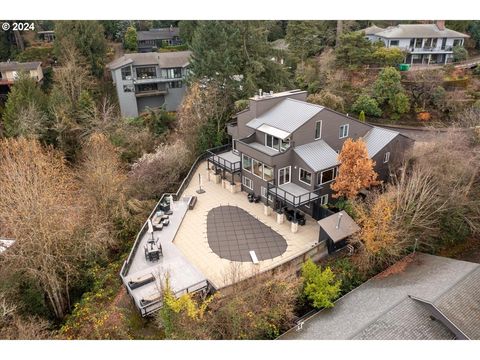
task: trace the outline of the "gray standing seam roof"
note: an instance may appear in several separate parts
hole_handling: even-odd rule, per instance
[[[334,150],[323,140],[317,140],[317,141],[296,147],[294,149],[295,153],[315,172],[323,170],[334,166],[339,165],[338,157],[338,153]]]
[[[372,158],[381,150],[392,141],[395,137],[399,135],[398,132],[382,128],[377,127],[373,127],[363,138],[364,142],[365,141],[368,152],[369,157]]]
[[[269,110],[258,117],[253,119],[246,124],[249,127],[256,129],[262,125],[266,124],[281,130],[291,133],[297,129],[318,113],[324,109],[324,107],[317,105],[289,98],[286,98]]]

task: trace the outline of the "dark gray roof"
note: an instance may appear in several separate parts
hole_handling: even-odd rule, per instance
[[[343,210],[338,213],[329,216],[318,221],[318,223],[320,226],[328,235],[335,243],[350,236],[360,230],[360,228],[352,218]],[[340,223],[338,222],[341,213]],[[337,223],[339,223],[339,226],[337,230]]]
[[[26,62],[22,63],[13,61],[10,61],[6,62],[0,62],[0,71],[25,71],[36,70],[41,64],[41,62]]]
[[[339,165],[338,157],[338,153],[334,150],[323,140],[318,140],[311,143],[305,144],[294,148],[295,153],[315,172],[330,168],[334,166]]]
[[[184,67],[188,66],[191,53],[191,51],[179,51],[177,52],[173,52],[159,53],[155,52],[145,53],[134,53],[126,54],[119,58],[111,62],[107,65],[110,70],[119,68],[132,63],[134,66],[151,65],[157,65],[161,68],[180,67]]]
[[[478,324],[475,317],[469,319],[475,311],[478,317],[478,286],[472,286],[470,282],[463,284],[469,276],[478,276],[479,264],[462,261],[425,254],[418,253],[413,256],[405,259],[395,265],[397,271],[389,269],[384,273],[371,279],[336,301],[334,308],[322,310],[305,320],[301,330],[291,329],[279,339],[349,339],[353,338],[374,339],[401,338],[413,327],[411,320],[416,323],[417,333],[409,336],[426,339],[430,338],[441,339],[445,338],[445,331],[438,331],[438,325],[443,323],[432,323],[430,317],[426,318],[424,310],[410,303],[415,301],[408,296],[415,296],[434,303],[442,310],[442,296],[458,297],[461,292],[466,299],[464,305],[456,304],[455,307],[449,306],[456,315],[450,315],[453,323],[456,316],[460,318],[457,322],[459,327],[464,326],[464,333],[471,331],[471,324]],[[469,312],[463,313],[453,309],[458,306],[465,306],[471,309]],[[446,295],[457,286],[462,286],[457,294]],[[417,325],[421,322],[422,326]]]
[[[284,131],[291,133],[297,129],[318,113],[324,109],[324,107],[317,105],[289,98],[286,98],[269,110],[262,114],[258,117],[253,119],[246,124],[249,127],[256,129],[262,125],[265,124]]]
[[[365,141],[368,152],[369,157],[371,158],[374,156],[388,144],[397,136],[400,134],[395,131],[383,128],[373,127],[363,138],[364,142]]]
[[[179,36],[179,28],[177,27],[173,27],[171,28],[165,28],[151,29],[147,31],[138,31],[137,34],[137,39],[138,41],[147,40],[164,40],[171,39],[175,36]]]
[[[443,30],[439,29],[436,24],[400,24],[398,25],[389,27],[380,32],[376,32],[375,35],[380,37],[387,38],[397,39],[398,38],[413,38],[417,37],[428,38],[441,38],[445,37],[450,38],[468,38],[469,36],[465,34],[452,30],[446,28]]]

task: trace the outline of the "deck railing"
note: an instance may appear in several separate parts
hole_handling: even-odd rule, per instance
[[[318,188],[313,191],[309,191],[304,194],[299,195],[295,195],[292,193],[279,187],[274,184],[274,180],[270,180],[272,181],[267,182],[267,193],[275,196],[276,198],[281,200],[294,207],[297,207],[308,204],[314,201],[319,199],[319,194],[322,188]]]

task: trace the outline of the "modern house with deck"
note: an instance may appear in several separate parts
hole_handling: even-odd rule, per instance
[[[433,24],[401,24],[384,28],[373,25],[360,31],[365,33],[366,38],[373,42],[382,41],[387,48],[398,48],[404,50],[406,53],[405,63],[412,64],[421,64],[425,65],[434,64],[446,64],[453,61],[453,48],[456,46],[463,46],[465,39],[469,37],[468,35],[449,29],[445,27],[445,21],[438,20]]]
[[[44,77],[41,65],[41,62],[24,62],[8,61],[6,62],[0,62],[0,96],[6,95],[17,80],[22,72],[27,74],[38,83],[42,82]]]
[[[330,186],[337,176],[339,164],[338,155],[346,139],[357,139],[361,138],[365,141],[369,155],[375,162],[375,169],[381,180],[388,180],[392,165],[396,167],[402,159],[404,152],[414,141],[397,132],[370,125],[322,106],[306,102],[307,91],[294,90],[275,94],[269,93],[253,96],[250,100],[249,107],[236,115],[235,121],[228,125],[228,133],[232,138],[232,151],[221,154],[212,154],[208,161],[214,173],[230,180],[230,186],[251,194],[255,199],[280,212],[286,209],[300,210],[318,220],[326,215],[324,206],[335,201]]]
[[[171,27],[164,28],[151,29],[147,31],[137,31],[137,44],[139,52],[155,52],[160,48],[164,46],[173,46],[178,45],[182,43],[180,36],[180,32],[178,27],[169,26]]]
[[[182,101],[186,88],[185,79],[187,75],[191,51],[179,51],[181,52],[157,53],[133,53],[125,55],[108,64],[117,93],[122,116],[129,117],[135,117],[149,108],[153,109],[163,107],[168,111],[176,111]]]

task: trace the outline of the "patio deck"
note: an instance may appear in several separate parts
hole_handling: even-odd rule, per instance
[[[282,224],[277,224],[274,211],[270,216],[264,215],[264,205],[260,203],[250,203],[247,198],[247,194],[243,192],[233,193],[212,181],[204,181],[202,187],[206,192],[202,194],[197,194],[198,184],[193,180],[184,191],[184,196],[197,196],[198,200],[194,209],[187,212],[174,240],[174,244],[184,255],[208,280],[214,286],[218,289],[229,285],[233,282],[253,275],[257,273],[267,271],[290,261],[314,248],[317,244],[319,236],[319,224],[312,218],[306,215],[307,221],[305,226],[299,226],[297,234],[290,231],[290,222],[286,221]],[[251,261],[233,261],[221,258],[210,248],[207,233],[207,217],[210,210],[221,206],[237,206],[242,209],[285,239],[288,248],[282,254],[255,264]],[[201,164],[192,178],[196,179],[200,173],[206,180],[207,165],[206,161]]]
[[[155,297],[160,295],[161,289],[161,285],[168,273],[170,286],[174,293],[181,293],[184,289],[194,287],[198,284],[199,288],[207,286],[205,276],[188,261],[172,242],[188,210],[188,203],[191,198],[183,198],[173,203],[173,214],[169,216],[170,224],[161,230],[153,232],[153,238],[160,241],[163,254],[158,261],[147,261],[145,257],[143,249],[152,235],[146,232],[141,239],[139,245],[131,263],[128,273],[125,277],[125,286],[129,281],[151,275],[155,276],[155,280],[149,283],[129,290],[138,308],[142,308],[141,300],[148,297]],[[149,308],[149,312],[153,311],[161,306],[161,303],[151,305],[154,309]],[[192,291],[196,289],[189,289]]]

